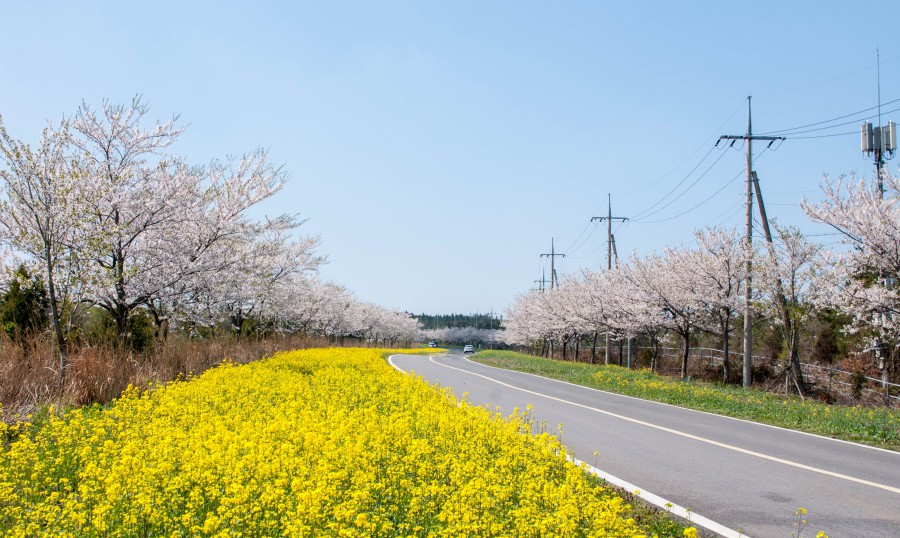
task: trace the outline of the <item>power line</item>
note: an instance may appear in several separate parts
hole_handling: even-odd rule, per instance
[[[791,136],[787,136],[790,140],[813,139],[824,138],[853,135],[859,136],[859,131],[853,131],[849,132],[839,133],[833,134],[821,135],[805,136],[797,137]]]
[[[693,151],[689,154],[673,168],[663,175],[652,181],[641,186],[640,190],[643,191],[648,187],[656,184],[668,177],[682,166],[686,162],[699,152],[701,148],[716,136],[743,106],[743,100],[734,110],[722,124]],[[705,157],[698,164],[695,169],[702,163]],[[594,212],[598,212],[600,208],[599,206]],[[708,152],[707,156],[712,152]],[[694,171],[692,170],[688,175]]]
[[[763,135],[776,134],[785,134],[789,132],[816,126],[847,118],[870,111],[877,110],[878,106],[875,106],[848,114],[825,120],[791,128],[768,131],[769,132],[759,133]],[[900,102],[900,98],[881,104],[884,105],[888,105],[893,103]]]
[[[861,120],[866,120],[878,118],[878,114],[874,114],[869,116],[846,122],[835,124],[831,126],[821,127],[812,129],[804,130],[800,130],[793,133],[785,133],[788,134],[802,134],[812,132],[816,132],[834,128],[843,126],[848,125],[854,124]],[[880,114],[888,114],[894,112],[900,111],[900,108],[896,108],[882,113]]]
[[[761,96],[766,96],[779,95],[798,91],[826,84],[868,71],[877,67],[877,65],[870,65],[855,71],[836,76],[831,78],[819,81],[792,88],[759,94]],[[880,63],[889,63],[900,59],[900,56],[896,56]]]
[[[670,221],[685,215],[699,208],[711,200],[746,172],[746,167],[740,171],[731,179],[726,183],[722,187],[707,198],[691,208],[677,215],[664,219],[653,221],[649,221],[633,220],[633,222],[644,224],[653,224]],[[755,163],[757,159],[763,155],[768,148],[765,148],[760,154],[753,158],[753,163]]]
[[[654,221],[641,221],[635,220],[634,222],[645,224],[653,224],[665,222],[673,220],[685,215],[695,210],[705,204],[720,193],[742,175],[746,172],[742,170],[726,183],[718,190],[695,206],[681,213],[671,217]]]
[[[741,200],[731,206],[727,209],[715,219],[713,221],[712,227],[719,227],[732,218],[743,208],[744,202]]]
[[[679,188],[702,163],[702,161],[673,189],[652,206],[635,215],[632,219],[646,218],[657,214],[671,205],[683,196],[708,174],[711,169],[724,157],[726,151],[722,151],[717,159],[698,177],[685,189],[677,196],[664,205],[652,211],[650,211],[654,206],[658,205]],[[714,145],[703,159],[705,160],[715,147]]]
[[[590,240],[597,231],[599,227],[595,224],[592,228],[590,232],[586,235],[584,237],[578,244],[573,246],[574,247],[565,250],[570,254],[577,252],[585,246]],[[591,221],[588,222],[591,224]]]

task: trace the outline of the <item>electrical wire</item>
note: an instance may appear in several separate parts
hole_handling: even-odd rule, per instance
[[[561,251],[564,252],[568,252],[572,251],[572,247],[578,242],[587,230],[590,225],[593,224],[593,220],[590,220],[584,227],[581,232],[571,244],[566,248]]]
[[[699,152],[702,148],[706,144],[716,137],[734,116],[739,111],[743,108],[744,104],[743,99],[722,124],[693,151],[688,155],[673,168],[665,174],[650,182],[642,185],[640,190],[642,191],[649,187],[658,183],[668,177],[682,166],[686,162]],[[632,191],[624,194],[630,194],[637,191]],[[695,168],[699,167],[700,163]]]
[[[746,167],[740,171],[731,179],[718,190],[708,197],[693,207],[677,215],[664,219],[653,221],[642,221],[633,219],[633,222],[636,222],[644,224],[653,224],[665,222],[673,220],[691,212],[702,206],[712,199],[734,182],[737,178],[746,173]],[[766,151],[769,148],[765,148],[752,160],[751,165],[755,163]]]
[[[774,130],[757,134],[762,135],[781,134],[816,126],[847,118],[877,109],[877,106],[875,106],[845,115],[800,126],[784,129]],[[884,106],[898,102],[900,102],[900,98],[898,98],[881,104]]]
[[[797,137],[791,136],[787,137],[791,140],[812,139],[834,137],[841,136],[856,135],[860,135],[859,131],[851,131],[853,132],[848,132],[832,134],[822,135],[805,136]]]
[[[696,165],[692,168],[690,172],[680,180],[673,189],[650,206],[634,214],[631,218],[639,218],[652,210],[678,189],[706,160],[716,146],[713,146]],[[669,176],[702,148],[702,144],[689,155],[674,168],[664,175],[650,183],[644,185],[640,190],[644,190],[648,187],[661,181]],[[717,129],[713,134],[708,137],[704,143],[707,143],[715,137],[743,106],[742,101],[732,112],[728,117]]]
[[[669,196],[677,190],[684,182],[688,180],[693,173],[701,166],[713,151],[716,146],[712,146],[704,156],[691,170],[684,178],[675,185],[671,190],[652,205],[645,209],[635,214],[632,218],[638,218],[640,217],[661,203]]]
[[[780,95],[788,93],[799,91],[826,84],[877,68],[878,64],[876,63],[863,68],[827,79],[797,87],[759,94],[757,95],[764,96]],[[900,56],[896,56],[889,59],[880,61],[881,66],[882,65],[893,62],[900,59]]]
[[[567,256],[571,255],[579,251],[593,236],[596,232],[599,226],[595,224],[592,229],[590,233],[582,239],[581,244],[573,245],[574,248],[571,247],[565,251],[567,254]]]
[[[593,251],[589,253],[582,256],[572,257],[566,257],[571,261],[580,260],[591,257],[599,252],[604,248],[605,248],[605,245],[601,245],[598,247]]]
[[[637,222],[641,222],[638,218],[645,218],[650,217],[659,213],[671,205],[683,196],[695,186],[702,179],[707,175],[724,156],[725,152],[723,151],[715,161],[698,177],[685,189],[677,196],[664,205],[648,213],[646,210],[631,219]],[[671,192],[665,196],[669,196]]]
[[[711,226],[715,228],[720,226],[732,218],[737,214],[743,209],[745,204],[744,201],[738,201],[727,209],[721,214],[713,220],[713,224]]]
[[[675,216],[664,219],[653,221],[633,221],[643,224],[653,224],[665,222],[673,220],[689,213],[693,211],[706,203],[720,193],[745,172],[741,171],[718,190],[709,197],[693,207]]]

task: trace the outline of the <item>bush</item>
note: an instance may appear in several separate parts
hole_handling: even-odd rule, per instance
[[[49,304],[46,290],[41,279],[37,276],[30,274],[23,264],[16,271],[9,287],[0,297],[0,325],[8,336],[17,340],[21,340],[46,328],[47,324]]]

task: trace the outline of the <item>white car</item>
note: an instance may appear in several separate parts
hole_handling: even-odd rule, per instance
[[[465,345],[463,349],[463,353],[475,353],[473,345]]]

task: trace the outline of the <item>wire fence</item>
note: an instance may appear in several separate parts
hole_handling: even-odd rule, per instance
[[[852,394],[857,391],[874,395],[886,396],[892,400],[900,402],[900,384],[887,382],[882,379],[829,366],[800,362],[804,379],[826,389],[830,392],[835,391],[847,394]],[[701,347],[691,348],[689,359],[702,362],[707,361],[710,367],[717,367],[722,364],[724,354],[720,349]],[[763,356],[753,355],[754,364],[762,364],[772,367],[778,367],[778,360]],[[670,358],[679,356],[680,351],[676,347],[658,347],[659,353],[664,353]],[[743,359],[743,354],[739,352],[729,352],[729,357],[736,363],[740,363]],[[653,350],[652,348],[640,346],[635,349]]]

